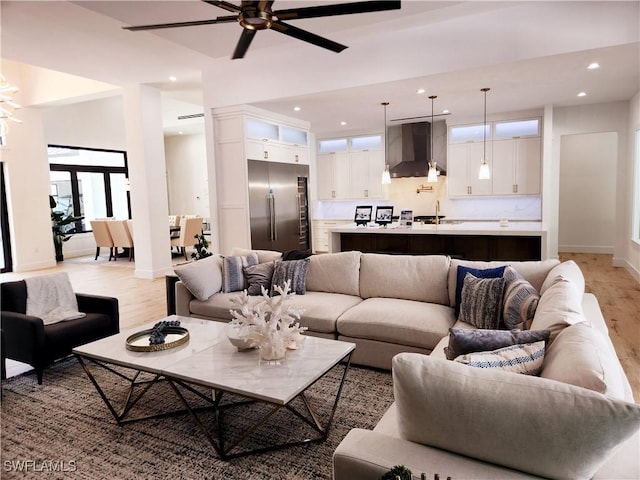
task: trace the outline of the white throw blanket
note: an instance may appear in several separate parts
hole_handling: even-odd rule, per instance
[[[78,311],[77,299],[73,291],[67,272],[58,273],[29,278],[25,279],[27,293],[26,314],[38,317],[42,319],[44,324],[47,325],[59,322],[81,318],[86,314]]]

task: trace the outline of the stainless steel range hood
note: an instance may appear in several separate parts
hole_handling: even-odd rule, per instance
[[[431,155],[430,139],[431,135],[431,124],[427,122],[417,122],[388,127],[387,132],[388,148],[388,157],[386,161],[389,165],[392,178],[411,177],[426,177],[428,172],[428,165]],[[438,169],[441,174],[446,174],[444,165],[438,162]],[[435,149],[438,140],[434,137],[434,154],[439,149]],[[438,122],[434,122],[434,128],[438,126]],[[446,132],[445,122],[441,122],[444,126]],[[446,156],[446,143],[444,151]]]

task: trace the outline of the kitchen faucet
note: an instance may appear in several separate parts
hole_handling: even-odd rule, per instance
[[[437,225],[439,225],[439,220],[440,204],[439,200],[436,200],[435,205],[435,216],[436,214],[435,223]]]

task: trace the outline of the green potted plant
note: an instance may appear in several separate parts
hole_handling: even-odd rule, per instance
[[[212,253],[207,250],[209,244],[202,232],[201,234],[193,236],[197,241],[194,247],[196,251],[191,253],[191,257],[195,260],[198,260],[212,255]]]
[[[66,215],[62,212],[54,210],[57,205],[53,196],[50,197],[51,218],[53,239],[55,249],[56,261],[63,261],[63,243],[69,240],[76,231],[76,227],[68,228],[74,223],[85,218],[82,216],[79,217],[71,215]]]

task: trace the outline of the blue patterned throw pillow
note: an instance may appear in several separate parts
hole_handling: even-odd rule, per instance
[[[258,264],[258,257],[256,253],[252,253],[246,256],[232,256],[224,257],[223,262],[223,291],[226,293],[237,291],[242,291],[248,287],[248,283],[244,274],[244,267]]]
[[[543,365],[545,350],[545,341],[540,341],[534,343],[513,345],[492,351],[471,353],[456,357],[454,361],[465,364],[472,367],[486,369],[496,369],[528,375],[539,375]]]
[[[523,329],[528,329],[533,320],[540,296],[537,290],[512,267],[507,267],[504,272],[504,277],[506,282],[505,287],[503,307],[503,321],[505,328],[510,330],[518,328]]]

